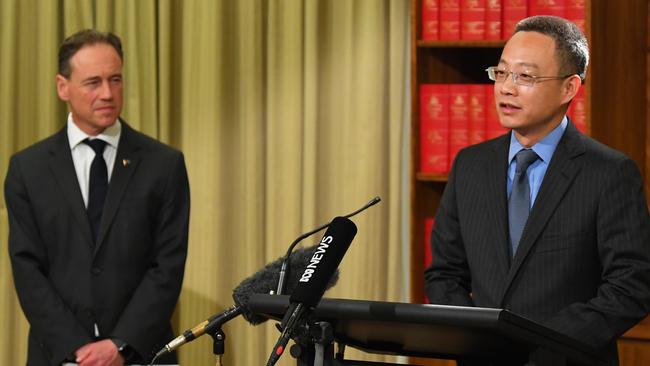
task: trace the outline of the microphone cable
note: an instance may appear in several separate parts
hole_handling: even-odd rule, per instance
[[[161,354],[159,353],[157,353],[153,358],[149,364],[149,366],[153,366],[156,360]]]

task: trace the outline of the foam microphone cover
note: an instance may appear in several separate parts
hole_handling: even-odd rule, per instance
[[[341,261],[356,234],[357,230],[356,225],[349,219],[342,217],[336,217],[332,221],[328,229],[321,240],[309,262],[301,273],[295,290],[291,292],[290,303],[302,303],[309,307],[315,307],[322,297],[332,276],[336,272]]]
[[[252,313],[248,308],[249,299],[252,294],[269,294],[271,290],[276,291],[279,278],[279,274],[284,256],[270,263],[251,276],[242,281],[233,291],[233,298],[236,305],[242,307],[243,311],[242,315],[250,324],[255,325],[265,322],[268,318]],[[295,250],[291,255],[289,260],[285,285],[285,292],[291,294],[295,289],[298,284],[302,272],[309,262],[318,246],[314,246],[306,247]],[[334,286],[338,279],[338,271],[336,271],[327,285],[328,289]]]

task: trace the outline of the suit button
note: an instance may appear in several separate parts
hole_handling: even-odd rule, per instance
[[[91,273],[94,275],[98,275],[102,272],[101,268],[95,267],[94,266],[91,270]]]

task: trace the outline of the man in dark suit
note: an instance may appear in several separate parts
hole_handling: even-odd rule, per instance
[[[113,34],[87,30],[68,37],[60,47],[57,92],[70,109],[66,126],[56,134],[14,155],[11,160],[5,183],[5,193],[10,225],[9,250],[17,294],[30,326],[27,365],[60,365],[65,362],[75,362],[82,366],[144,363],[173,336],[170,319],[181,289],[187,250],[189,211],[189,189],[183,154],[132,129],[119,117],[122,107],[122,51],[120,39]],[[161,362],[176,363],[175,355]]]
[[[650,222],[640,174],[634,162],[626,156],[580,133],[564,114],[584,79],[588,62],[588,47],[585,37],[573,23],[557,17],[538,16],[522,20],[505,46],[497,66],[488,69],[488,75],[494,82],[496,105],[502,126],[512,129],[511,133],[461,151],[455,161],[439,207],[431,240],[433,262],[425,271],[425,292],[432,303],[508,309],[602,350],[613,364],[617,364],[616,338],[646,316],[650,303]]]

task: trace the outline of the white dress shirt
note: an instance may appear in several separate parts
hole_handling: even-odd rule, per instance
[[[90,136],[85,133],[75,124],[71,112],[67,121],[67,133],[74,165],[81,192],[83,197],[84,204],[87,208],[88,203],[90,167],[95,155],[93,149],[82,141],[88,138],[89,140],[100,139],[107,143],[103,153],[103,156],[106,163],[109,183],[111,178],[121,131],[121,124],[119,120],[96,136]]]

